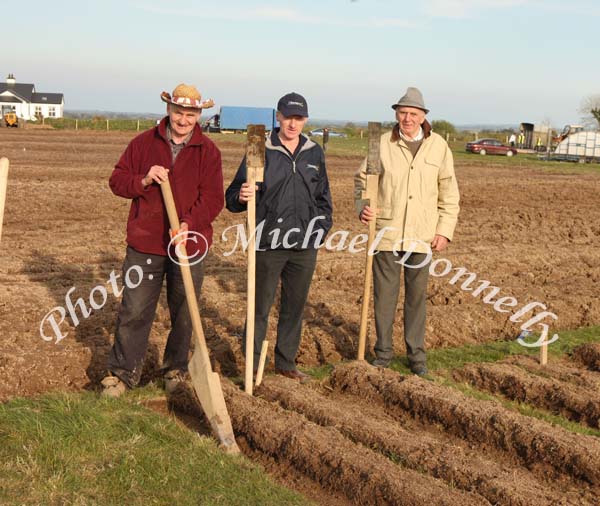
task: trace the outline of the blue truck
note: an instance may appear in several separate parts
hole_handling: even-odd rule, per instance
[[[203,123],[204,130],[208,132],[245,132],[248,124],[265,124],[265,128],[268,132],[277,126],[276,115],[275,109],[270,108],[235,106],[222,106],[218,114],[215,114]]]

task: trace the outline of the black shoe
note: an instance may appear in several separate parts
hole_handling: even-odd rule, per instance
[[[389,368],[392,359],[388,359],[376,358],[372,363],[373,366],[381,368]]]
[[[415,364],[410,367],[412,373],[418,376],[422,377],[427,375],[428,374],[428,370],[425,364]]]

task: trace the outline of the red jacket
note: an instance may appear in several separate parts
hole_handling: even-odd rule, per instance
[[[191,139],[178,155],[174,165],[166,131],[168,118],[164,118],[159,125],[135,137],[128,146],[115,167],[109,181],[110,187],[114,194],[132,200],[127,226],[127,243],[136,250],[148,254],[166,255],[169,242],[169,223],[159,184],[153,183],[144,189],[141,181],[153,165],[160,165],[169,169],[169,178],[180,221],[187,223],[190,231],[200,232],[207,241],[200,239],[196,242],[187,240],[186,247],[188,256],[204,254],[212,243],[212,223],[224,206],[223,180],[220,151],[210,139],[203,134],[199,125],[195,126]]]

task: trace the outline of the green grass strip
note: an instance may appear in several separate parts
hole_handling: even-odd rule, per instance
[[[0,505],[138,505],[204,505],[208,506],[289,505],[303,506],[311,503],[299,495],[276,485],[257,467],[242,457],[227,456],[218,450],[213,440],[194,433],[167,417],[157,414],[135,403],[136,398],[148,397],[152,388],[146,388],[132,396],[127,395],[117,400],[103,399],[92,393],[72,394],[49,394],[29,399],[16,399],[0,405]]]

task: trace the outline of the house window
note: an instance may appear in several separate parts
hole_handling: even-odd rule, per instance
[[[42,110],[41,106],[35,106],[35,116],[41,116],[42,114]]]
[[[48,113],[49,117],[55,117],[56,115],[55,111],[55,107],[49,107],[48,109]]]

